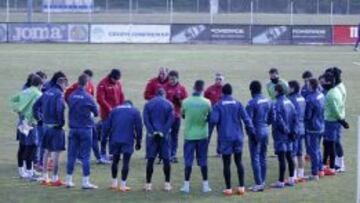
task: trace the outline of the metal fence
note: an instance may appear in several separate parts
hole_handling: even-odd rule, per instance
[[[0,0],[0,22],[77,22],[100,23],[209,23],[238,24],[357,24],[360,20],[360,0],[218,0],[218,12],[214,13],[210,11],[210,0],[93,0],[91,9],[87,12],[77,13],[64,13],[54,12],[50,9],[44,12],[44,3],[55,0]]]

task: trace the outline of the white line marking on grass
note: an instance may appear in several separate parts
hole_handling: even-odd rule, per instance
[[[353,62],[354,65],[356,65],[360,66],[360,62]]]

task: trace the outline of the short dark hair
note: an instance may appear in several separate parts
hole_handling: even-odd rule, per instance
[[[125,99],[124,104],[128,104],[132,106],[133,106],[133,102],[130,100],[126,100]]]
[[[36,75],[32,73],[30,73],[27,78],[24,86],[26,87],[30,87],[32,84],[33,77]]]
[[[93,76],[93,71],[89,69],[87,69],[83,71],[83,74],[85,74],[89,76],[91,79]]]
[[[156,90],[156,95],[164,96],[166,93],[165,89],[164,88],[160,88]]]
[[[57,73],[56,71],[50,81],[52,85],[58,84],[57,83],[59,78],[66,78],[66,75],[61,71],[57,71]]]
[[[288,82],[289,87],[293,88],[295,93],[299,93],[300,89],[300,85],[298,81],[294,80]]]
[[[222,88],[222,91],[223,95],[231,95],[232,93],[232,87],[230,83],[226,83]]]
[[[204,89],[205,82],[202,80],[196,80],[194,84],[194,90],[198,92],[202,92]]]
[[[33,75],[31,83],[31,86],[35,86],[36,87],[43,84],[43,81],[41,77],[35,74],[36,75]]]
[[[115,80],[119,80],[121,77],[121,71],[118,69],[112,69],[109,75],[110,78]]]
[[[302,74],[302,79],[308,79],[313,77],[313,75],[311,71],[308,70],[306,71]]]
[[[269,70],[269,74],[279,74],[278,69],[274,68],[272,68]]]
[[[323,77],[325,81],[330,83],[334,83],[335,78],[334,77],[333,73],[331,72],[325,72],[325,75],[324,73]]]
[[[251,82],[249,88],[251,92],[251,93],[256,94],[261,93],[262,87],[260,82],[261,81],[255,80]]]
[[[310,87],[314,90],[317,90],[319,86],[319,83],[317,79],[313,78],[312,77],[309,81],[309,83]]]
[[[86,74],[81,74],[78,78],[78,82],[79,86],[83,87],[86,86],[87,83],[89,79],[89,76]]]
[[[341,82],[341,78],[342,70],[341,69],[337,67],[333,67],[333,72],[332,70],[335,80],[336,83],[340,83]]]
[[[170,78],[171,77],[174,77],[179,78],[179,74],[178,71],[174,70],[171,70],[169,73]]]
[[[284,94],[285,91],[282,85],[281,84],[277,84],[275,87],[275,91],[279,93],[280,94]]]
[[[46,73],[45,73],[42,71],[37,71],[35,74],[39,76],[40,78],[41,76],[41,79],[44,79],[42,80],[47,79],[47,77]]]

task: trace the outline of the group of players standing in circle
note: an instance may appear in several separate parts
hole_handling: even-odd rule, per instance
[[[281,188],[305,181],[318,180],[322,176],[327,175],[331,176],[345,171],[344,157],[341,141],[341,128],[350,128],[345,119],[346,90],[341,80],[341,70],[335,66],[327,69],[317,80],[310,71],[303,72],[304,86],[300,86],[299,82],[295,80],[288,82],[281,78],[277,69],[273,68],[269,71],[270,82],[266,86],[269,99],[262,93],[262,83],[255,80],[250,83],[249,87],[252,97],[245,106],[232,96],[233,89],[231,84],[225,82],[224,76],[218,72],[215,76],[215,83],[205,90],[204,80],[196,80],[193,86],[193,92],[189,97],[185,87],[179,81],[178,71],[160,68],[159,74],[147,83],[143,97],[147,100],[142,114],[130,100],[126,100],[122,89],[120,70],[114,69],[97,85],[95,98],[95,87],[91,79],[93,75],[92,70],[85,70],[79,77],[77,82],[67,88],[68,81],[66,75],[60,71],[55,73],[50,81],[46,81],[46,75],[40,71],[30,75],[22,91],[10,98],[10,106],[19,116],[17,127],[17,137],[19,141],[18,160],[19,177],[41,181],[43,185],[74,187],[73,173],[76,160],[81,160],[83,172],[82,189],[97,189],[98,187],[90,182],[90,160],[92,148],[98,164],[111,163],[111,189],[126,192],[131,190],[126,183],[131,157],[134,151],[142,148],[143,123],[146,129],[146,178],[144,191],[152,191],[152,176],[156,157],[162,165],[165,178],[164,191],[171,191],[171,164],[178,163],[177,153],[180,124],[184,122],[184,143],[183,148],[184,166],[184,183],[180,191],[190,193],[190,180],[193,162],[195,158],[201,171],[203,181],[202,192],[210,192],[211,188],[208,181],[208,148],[213,130],[217,130],[216,152],[223,162],[223,174],[225,181],[224,195],[245,194],[244,171],[242,160],[245,132],[248,136],[248,141],[255,184],[248,191],[261,192],[266,188],[267,164],[267,151],[271,126],[275,153],[279,162],[279,179],[270,187]],[[69,135],[67,145],[67,162],[65,183],[59,179],[59,161],[60,153],[65,150],[65,107],[67,103],[69,111],[68,116]],[[236,166],[238,175],[238,184],[235,190],[232,189],[230,168],[232,155]],[[308,177],[304,175],[305,157],[303,149],[304,142],[311,161],[311,173]],[[120,184],[118,180],[118,165],[122,161]],[[290,176],[285,180],[286,165]],[[100,121],[96,124],[94,117],[100,116]],[[323,139],[323,154],[319,145]],[[40,169],[41,174],[37,173],[34,168]],[[50,180],[49,167],[53,173]]]

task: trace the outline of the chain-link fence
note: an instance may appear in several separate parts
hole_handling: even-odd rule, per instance
[[[261,0],[217,0],[217,12],[210,12],[211,4],[211,0],[0,0],[0,22],[83,22],[106,23],[213,23],[236,24],[342,24],[357,24],[360,20],[360,0]],[[57,8],[45,7],[51,3],[64,4],[67,2],[85,3],[90,1],[90,8],[83,11],[62,12]]]

